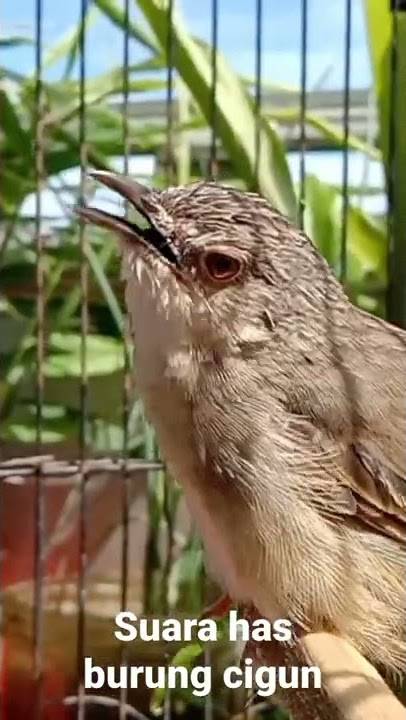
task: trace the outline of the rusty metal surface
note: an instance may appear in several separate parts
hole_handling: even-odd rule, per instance
[[[40,474],[47,486],[63,484],[80,484],[82,475],[88,477],[106,472],[120,481],[123,471],[123,461],[109,458],[91,459],[73,462],[54,459],[51,455],[45,456],[36,456],[12,459],[0,462],[0,480],[14,483],[23,482],[25,478]],[[163,468],[162,463],[157,461],[137,460],[126,460],[126,472],[131,476],[147,471],[155,471]]]

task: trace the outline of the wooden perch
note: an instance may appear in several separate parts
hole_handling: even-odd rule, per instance
[[[277,694],[280,700],[290,712],[293,720],[406,720],[406,710],[373,666],[348,643],[338,636],[324,632],[320,632],[297,637],[291,642],[279,643],[272,640],[252,643],[247,651],[256,665],[292,668],[319,667],[322,683],[321,687],[278,687]],[[252,622],[255,612],[251,609],[246,615]]]
[[[325,633],[319,633],[306,636],[304,644],[315,665],[320,667],[325,688],[330,698],[337,707],[344,720],[405,720],[406,710],[385,683],[375,668],[366,661],[354,648],[339,637]]]

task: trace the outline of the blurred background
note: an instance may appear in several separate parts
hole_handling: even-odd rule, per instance
[[[206,178],[257,191],[306,230],[344,284],[354,304],[406,327],[406,2],[396,0],[166,0],[3,0],[1,8],[0,111],[0,293],[1,667],[0,674],[1,710],[4,720],[53,720],[164,717],[206,718],[285,717],[277,707],[244,709],[247,695],[222,688],[221,669],[235,659],[236,650],[224,639],[203,653],[200,644],[132,643],[124,648],[114,639],[113,617],[122,607],[150,617],[195,616],[220,593],[206,577],[203,552],[179,492],[159,462],[159,451],[136,394],[114,238],[78,223],[73,211],[77,203],[92,202],[114,212],[117,198],[87,178],[89,168],[107,168],[129,173],[145,184],[161,187]],[[98,697],[85,695],[80,673],[86,654],[100,664],[192,664],[197,658],[213,665],[214,685],[212,696],[200,701],[188,690],[99,692]]]

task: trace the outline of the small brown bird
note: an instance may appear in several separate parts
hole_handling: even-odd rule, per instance
[[[397,674],[405,671],[406,557],[405,546],[406,492],[406,336],[403,331],[354,307],[328,266],[307,237],[261,197],[205,181],[162,191],[148,190],[126,177],[97,171],[93,176],[128,200],[148,222],[147,228],[92,208],[80,210],[85,220],[115,231],[121,237],[127,303],[136,350],[135,361],[137,384],[170,471],[181,486],[200,530],[213,570],[231,598],[272,620],[286,616],[305,632],[325,629],[343,636],[373,663]]]

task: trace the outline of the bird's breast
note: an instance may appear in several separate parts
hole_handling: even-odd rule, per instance
[[[152,372],[152,364],[144,364],[142,357],[136,354],[137,382],[147,415],[157,434],[160,450],[171,475],[183,489],[189,510],[205,546],[210,570],[220,583],[226,588],[230,595],[242,602],[253,598],[252,577],[252,560],[250,538],[244,534],[244,528],[249,529],[249,525],[243,517],[245,511],[242,504],[230,499],[225,491],[223,478],[214,477],[205,466],[204,449],[197,445],[193,425],[193,412],[187,389],[191,375],[187,372],[188,383],[183,382],[182,378],[187,359],[180,354],[171,356],[161,366],[162,374],[158,376]],[[236,536],[236,525],[240,529]]]
[[[212,572],[232,596],[240,602],[249,601],[258,595],[259,573],[256,568],[261,559],[252,525],[247,515],[247,509],[241,499],[230,494],[222,476],[215,476],[213,469],[207,467],[205,459],[205,447],[197,439],[195,430],[193,401],[201,379],[201,354],[195,344],[195,338],[190,337],[174,315],[166,317],[158,307],[149,301],[149,294],[133,291],[130,286],[127,296],[127,305],[134,310],[131,314],[131,327],[135,344],[134,366],[136,386],[145,406],[146,413],[157,434],[161,454],[172,476],[183,489],[188,507],[203,540]]]

